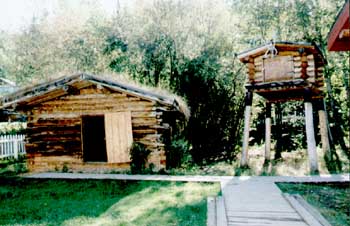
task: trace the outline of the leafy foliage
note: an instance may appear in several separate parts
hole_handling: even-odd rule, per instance
[[[137,143],[135,142],[132,147],[130,151],[131,165],[130,163],[131,171],[134,174],[140,173],[144,173],[146,169],[146,165],[148,158],[148,157],[151,152],[151,151],[146,148],[146,146],[141,143]]]
[[[189,157],[189,144],[187,140],[185,138],[181,137],[173,137],[171,144],[167,147],[166,151],[167,167],[167,169],[180,167],[183,163],[190,162]]]

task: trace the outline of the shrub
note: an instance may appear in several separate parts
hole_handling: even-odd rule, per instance
[[[140,173],[144,173],[146,169],[146,165],[148,158],[148,157],[151,152],[151,151],[147,149],[145,145],[141,143],[133,143],[130,153],[131,163],[130,168],[131,166],[131,173],[135,174]]]
[[[18,164],[17,162],[14,166],[15,175],[16,174],[24,173],[28,172],[26,165],[26,163],[20,162]]]
[[[63,173],[67,173],[69,170],[67,163],[64,163],[62,167],[62,171]]]
[[[184,138],[174,138],[170,145],[168,147],[166,151],[167,167],[167,169],[180,167],[182,163],[187,162],[188,162],[190,157],[189,150],[189,145],[188,141]]]

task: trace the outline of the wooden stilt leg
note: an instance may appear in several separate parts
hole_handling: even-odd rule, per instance
[[[331,152],[330,148],[330,144],[329,140],[327,124],[328,122],[327,118],[327,114],[325,110],[324,100],[323,99],[318,101],[318,114],[319,118],[320,130],[322,146],[323,153],[329,157],[330,157]]]
[[[305,110],[305,120],[306,126],[307,146],[308,155],[310,170],[310,174],[314,174],[318,173],[318,161],[316,148],[316,144],[314,131],[313,114],[313,109],[311,101],[311,97],[308,91],[305,100],[304,104]]]
[[[271,143],[271,103],[266,102],[266,110],[265,127],[265,161],[270,161],[270,157]]]
[[[248,166],[248,155],[249,137],[250,123],[251,113],[252,97],[253,93],[252,92],[248,92],[246,93],[245,104],[245,108],[244,127],[243,142],[242,149],[242,153],[240,165],[241,167],[245,167]]]

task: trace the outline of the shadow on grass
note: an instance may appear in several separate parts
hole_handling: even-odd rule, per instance
[[[100,180],[74,180],[40,179],[6,178],[0,178],[0,225],[12,225],[16,224],[25,225],[84,225],[88,224],[99,225],[155,225],[146,223],[153,219],[163,223],[157,225],[169,225],[171,221],[182,222],[186,222],[186,217],[192,215],[198,215],[192,225],[202,225],[202,220],[205,224],[206,204],[206,197],[218,193],[219,185],[216,187],[210,184],[167,182]],[[199,204],[201,214],[197,214],[196,208]],[[161,212],[167,213],[161,216]],[[181,218],[173,219],[174,216]],[[204,219],[199,218],[204,216]]]
[[[0,199],[2,200],[0,204],[0,225],[7,224],[13,225],[14,224],[60,224],[66,220],[78,216],[97,217],[105,211],[122,197],[133,192],[137,192],[142,189],[138,182],[115,181],[77,180],[32,179],[12,178],[0,178]]]

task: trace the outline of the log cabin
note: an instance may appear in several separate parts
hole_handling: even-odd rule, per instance
[[[22,89],[1,98],[1,111],[21,113],[27,117],[26,141],[27,163],[30,171],[47,171],[58,170],[65,166],[71,170],[102,170],[126,168],[130,166],[130,149],[134,141],[144,144],[151,152],[148,158],[148,165],[153,164],[154,169],[160,170],[166,166],[165,148],[170,139],[172,131],[177,123],[185,120],[188,111],[179,98],[172,95],[163,95],[141,88],[113,80],[86,74],[76,74]]]

